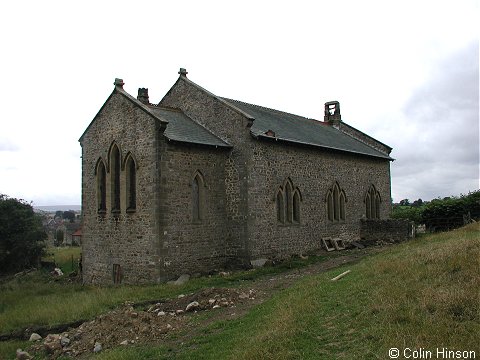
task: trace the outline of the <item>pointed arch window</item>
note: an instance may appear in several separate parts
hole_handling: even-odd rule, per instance
[[[120,212],[120,172],[121,168],[120,164],[121,164],[120,152],[118,147],[115,143],[111,148],[110,157],[110,171],[111,175],[110,180],[111,188],[112,212]]]
[[[194,222],[200,222],[204,219],[205,193],[205,186],[204,179],[201,173],[197,172],[194,177],[192,181],[192,216]]]
[[[104,162],[100,158],[96,166],[97,189],[97,209],[99,214],[106,214],[106,170]]]
[[[277,220],[278,222],[283,223],[285,222],[285,213],[284,196],[283,192],[280,188],[277,192],[276,200],[277,212]]]
[[[300,221],[300,194],[298,190],[297,189],[294,191],[293,198],[293,222],[299,223]]]
[[[300,223],[301,215],[300,217],[301,203],[302,200],[300,191],[298,187],[294,187],[290,179],[287,178],[283,185],[278,188],[276,195],[276,199],[277,221],[283,224],[296,224]]]
[[[327,191],[326,199],[327,215],[328,220],[333,221],[344,221],[346,218],[346,205],[347,199],[344,190],[340,188],[338,182],[335,182],[333,186]]]
[[[285,187],[286,205],[286,221],[290,223],[293,221],[293,204],[292,187],[291,183],[288,181]]]
[[[380,219],[381,202],[381,198],[380,194],[373,184],[372,184],[368,190],[364,198],[366,219]]]
[[[130,154],[127,159],[125,167],[126,173],[126,186],[127,212],[134,212],[136,209],[137,198],[136,193],[137,183],[136,168],[136,164],[134,159]]]

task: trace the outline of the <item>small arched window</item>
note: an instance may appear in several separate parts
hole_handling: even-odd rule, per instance
[[[132,212],[136,210],[136,199],[137,201],[136,192],[137,185],[136,183],[137,179],[136,174],[136,165],[135,161],[131,155],[127,158],[125,169],[126,169],[126,173],[127,207],[127,212]]]
[[[205,207],[204,190],[205,186],[203,177],[201,173],[197,172],[194,177],[192,181],[192,214],[194,222],[199,222],[204,219],[204,205]]]
[[[344,190],[340,188],[338,182],[335,182],[333,186],[327,192],[326,200],[327,210],[327,216],[328,220],[333,221],[340,221],[340,220],[344,221],[346,218],[346,211],[345,204],[347,200]]]
[[[112,212],[120,212],[121,207],[120,206],[120,173],[121,165],[120,167],[121,162],[120,153],[118,146],[114,144],[111,149],[110,156],[110,169],[111,177],[110,175],[111,190],[112,208]]]
[[[103,214],[106,212],[106,169],[103,161],[100,159],[97,164],[96,172],[97,184],[97,207],[98,213]]]

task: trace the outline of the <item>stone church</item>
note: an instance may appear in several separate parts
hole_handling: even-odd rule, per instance
[[[125,92],[122,79],[115,79],[114,89],[79,140],[82,148],[82,221],[83,275],[86,283],[147,283],[167,281],[185,273],[204,273],[225,268],[249,266],[251,261],[262,258],[279,259],[320,249],[322,238],[339,238],[346,242],[361,239],[361,219],[387,219],[390,213],[390,156],[391,148],[342,121],[339,102],[325,102],[323,121],[316,120],[215,95],[190,80],[185,69],[180,69],[178,80],[158,104],[150,103],[148,89],[140,88],[136,98]]]

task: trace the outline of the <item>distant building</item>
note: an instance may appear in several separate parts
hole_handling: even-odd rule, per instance
[[[226,267],[248,266],[251,260],[262,258],[284,258],[320,248],[322,237],[337,237],[347,241],[360,239],[361,219],[386,219],[390,213],[390,147],[361,132],[342,121],[339,102],[328,102],[318,109],[325,115],[322,122],[272,109],[216,96],[188,79],[186,70],[180,69],[178,80],[158,104],[150,104],[148,89],[139,89],[137,99],[125,92],[122,79],[115,79],[115,88],[79,140],[82,147],[82,236],[84,281],[91,283],[127,282],[134,283],[163,282],[184,273],[206,272]]]

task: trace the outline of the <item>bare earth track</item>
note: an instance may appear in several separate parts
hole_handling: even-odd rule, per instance
[[[120,346],[129,346],[147,343],[152,344],[163,344],[174,349],[181,345],[183,341],[194,337],[209,324],[216,321],[235,319],[245,314],[253,307],[267,300],[276,292],[289,287],[305,275],[317,274],[350,263],[354,263],[369,254],[383,250],[380,248],[368,248],[368,249],[348,251],[345,255],[336,257],[307,266],[271,276],[266,276],[234,288],[207,288],[194,293],[182,295],[164,302],[142,307],[131,303],[127,303],[113,310],[58,335],[48,336],[30,347],[28,351],[32,354],[46,349],[52,358],[56,358],[62,355],[81,358],[89,356],[93,352],[96,345],[101,344],[101,351]],[[198,316],[203,314],[208,316]]]

